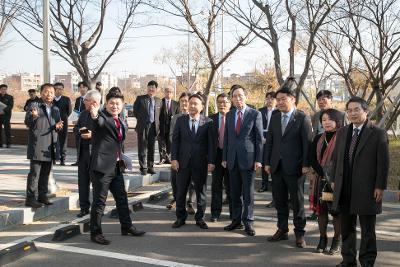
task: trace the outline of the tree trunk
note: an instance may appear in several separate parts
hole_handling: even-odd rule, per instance
[[[204,112],[205,116],[208,116],[209,97],[209,94],[211,90],[211,88],[213,84],[213,80],[215,76],[216,72],[216,69],[213,67],[212,67],[207,81],[206,86],[204,90],[204,106],[205,104],[204,110],[205,108]]]

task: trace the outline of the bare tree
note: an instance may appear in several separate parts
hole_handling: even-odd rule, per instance
[[[73,67],[74,67],[83,80],[90,84],[94,83],[112,56],[116,54],[127,32],[134,25],[134,19],[138,14],[138,8],[142,3],[143,0],[103,0],[99,1],[89,0],[50,0],[50,13],[51,39],[56,44],[56,48],[50,51],[61,57]],[[18,17],[18,21],[29,29],[39,33],[43,32],[42,5],[42,1],[38,0],[24,0],[24,12]],[[119,15],[119,19],[117,27],[115,41],[110,50],[105,51],[101,51],[96,50],[103,39],[102,36],[105,25],[110,21],[106,15],[110,6],[112,3],[119,6],[118,10],[123,10]],[[38,49],[43,49],[40,45],[35,44],[30,38],[28,32],[19,27],[14,27],[25,40]]]
[[[394,103],[389,111],[392,115],[383,117],[388,103],[393,102],[389,95],[399,80],[400,64],[400,3],[396,0],[346,0],[342,6],[332,13],[332,23],[321,30],[320,36],[322,52],[326,55],[325,59],[336,73],[344,78],[351,95],[358,95],[366,98],[368,102],[375,98],[377,107],[373,114],[379,122],[384,118],[391,122],[395,121],[393,116],[398,116],[399,103]],[[357,89],[352,76],[350,75],[355,72],[364,75],[364,85]],[[390,128],[391,124],[387,122],[386,129]]]
[[[328,15],[340,0],[292,0],[275,0],[266,2],[257,0],[248,1],[244,6],[243,1],[237,0],[227,0],[225,4],[227,12],[240,23],[251,30],[272,49],[274,56],[274,65],[278,81],[280,85],[285,84],[284,73],[288,69],[288,77],[295,77],[295,60],[297,56],[303,60],[301,71],[296,83],[295,89],[296,93],[296,102],[298,102],[300,97],[302,88],[307,78],[311,62],[316,50],[316,34],[324,24],[328,23]],[[282,58],[283,50],[287,47],[282,45],[284,39],[289,43],[287,52],[288,62],[286,69]],[[305,49],[303,53],[299,53],[298,49],[300,42]]]
[[[21,6],[22,0],[13,0],[15,1],[7,0],[0,0],[0,40],[2,40],[5,34],[6,30],[11,23],[19,13],[21,9]],[[2,45],[1,44],[0,49],[5,46],[6,45]]]
[[[225,62],[241,47],[245,46],[251,42],[251,30],[247,30],[244,34],[240,34],[237,32],[236,40],[222,54],[216,53],[215,49],[215,30],[218,18],[222,15],[225,0],[190,1],[188,0],[166,0],[157,2],[157,5],[153,5],[153,7],[174,17],[186,21],[190,32],[198,39],[203,46],[206,53],[209,68],[208,77],[203,93],[204,93],[206,105],[206,112],[208,109],[208,98],[216,75],[218,70],[224,62]],[[175,25],[163,25],[181,31],[188,31],[187,26]]]
[[[181,79],[177,80],[182,88],[185,88],[186,91],[193,91],[196,86],[199,82],[199,76],[200,72],[206,68],[207,62],[206,54],[204,50],[204,46],[198,41],[194,43],[188,48],[188,43],[180,43],[174,47],[168,48],[162,48],[160,52],[154,58],[154,62],[162,64],[167,65],[172,74],[176,77],[181,75]],[[185,84],[184,79],[184,75],[189,75],[190,77],[194,77],[194,79],[188,80]],[[188,57],[187,53],[189,53],[189,58]],[[190,61],[188,63],[188,58]]]

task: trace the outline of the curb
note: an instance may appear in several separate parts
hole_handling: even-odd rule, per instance
[[[11,210],[0,211],[0,232],[14,226],[30,224],[35,221],[37,221],[50,216],[62,213],[79,208],[79,195],[74,192],[71,196],[51,198],[53,205],[43,207],[38,209],[34,209],[27,207],[21,207],[10,209]],[[144,176],[127,173],[124,176],[125,188],[127,192],[134,190],[143,186],[157,182],[163,174],[157,173],[153,175],[148,174]]]

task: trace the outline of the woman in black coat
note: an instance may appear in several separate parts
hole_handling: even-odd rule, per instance
[[[310,208],[318,214],[318,220],[320,235],[320,240],[316,250],[320,253],[327,252],[327,245],[328,241],[327,234],[328,217],[329,213],[328,203],[320,200],[322,192],[325,185],[330,186],[326,183],[329,182],[329,168],[336,141],[336,131],[343,126],[342,113],[334,109],[329,109],[322,111],[319,119],[325,131],[324,133],[316,135],[313,140],[310,153],[310,163],[316,174],[312,191],[310,193]],[[338,253],[340,250],[340,216],[337,214],[332,214],[333,218],[334,234],[331,247],[328,253],[331,255]]]

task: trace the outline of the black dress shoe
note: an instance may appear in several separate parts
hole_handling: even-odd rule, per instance
[[[356,262],[350,263],[341,262],[340,264],[336,265],[336,267],[357,267],[357,263]]]
[[[286,231],[284,231],[280,229],[278,229],[275,234],[269,237],[268,237],[267,241],[271,242],[275,242],[283,240],[288,240],[288,232]]]
[[[255,236],[255,231],[253,225],[249,224],[246,224],[245,227],[245,231],[248,236]]]
[[[65,166],[66,164],[65,165],[65,160],[61,160],[60,163],[61,166]]]
[[[153,170],[155,169],[149,168],[147,171],[147,173],[153,175],[157,173]]]
[[[275,205],[274,201],[272,201],[265,206],[268,208],[274,208],[275,206]]]
[[[178,219],[173,223],[172,228],[178,228],[184,225],[185,225],[185,220],[179,219]]]
[[[141,175],[146,175],[147,174],[147,170],[142,170],[140,171]]]
[[[54,204],[48,200],[50,199],[46,198],[43,198],[45,199],[38,199],[38,203],[39,202],[47,206],[52,205]]]
[[[200,227],[202,229],[208,229],[208,226],[204,220],[198,220],[200,221],[196,221],[196,225]]]
[[[171,160],[170,159],[166,159],[164,163],[165,164],[171,164]]]
[[[243,229],[243,224],[240,222],[236,221],[232,221],[231,224],[228,225],[224,227],[224,230],[227,231],[232,231],[236,229]]]
[[[140,230],[136,229],[136,227],[134,226],[132,226],[128,229],[122,229],[121,231],[121,235],[127,236],[126,235],[138,236],[142,236],[147,232]]]
[[[105,238],[102,234],[97,234],[95,235],[91,235],[91,241],[102,245],[108,245],[112,242],[106,239]]]
[[[261,193],[267,191],[266,189],[262,187],[263,188],[258,189],[258,192]]]
[[[89,210],[81,210],[80,213],[77,214],[77,217],[80,218],[84,217],[85,215],[89,214]]]
[[[78,162],[74,162],[76,163],[72,163],[71,166],[78,166]]]
[[[215,216],[212,216],[210,219],[211,222],[217,222],[219,218]]]
[[[43,204],[35,200],[26,200],[25,205],[26,206],[36,209],[42,207],[43,205]]]

